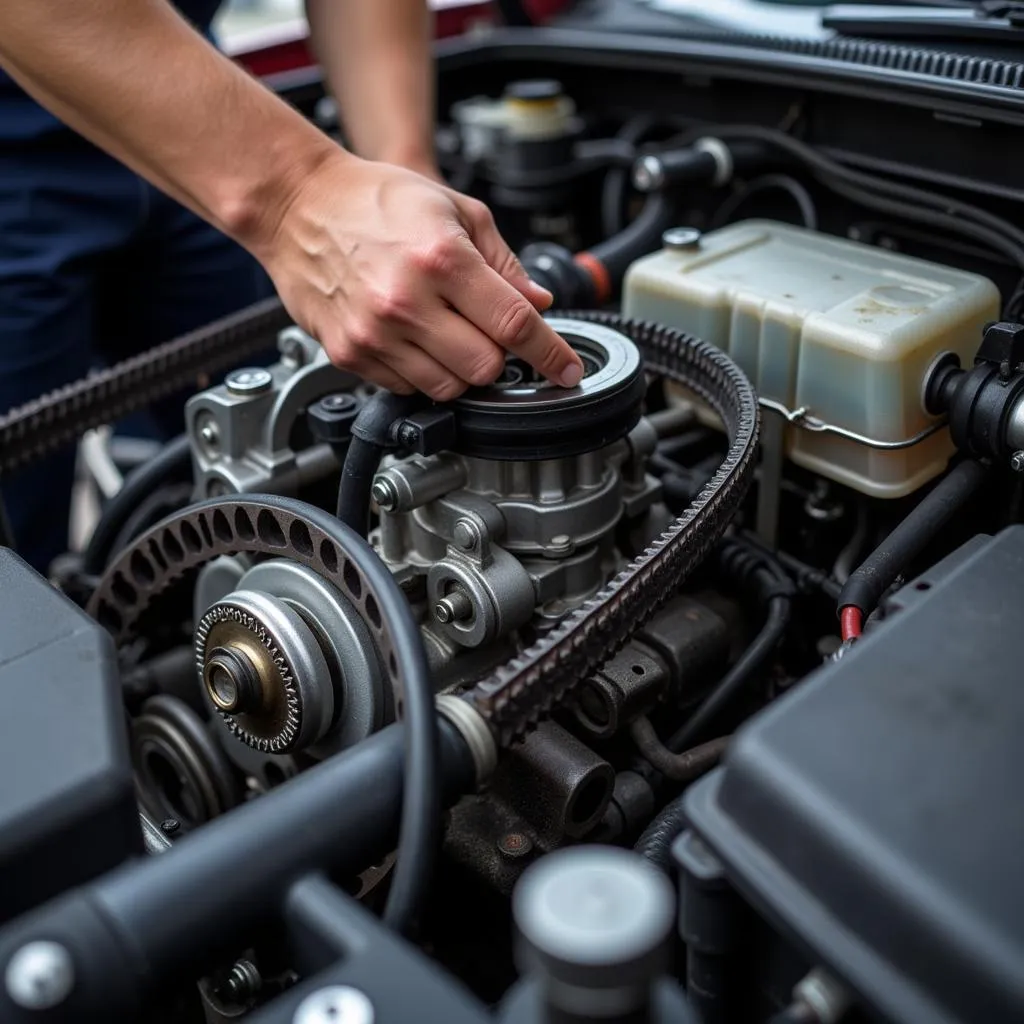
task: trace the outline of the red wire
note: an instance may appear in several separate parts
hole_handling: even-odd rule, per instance
[[[861,636],[862,632],[863,615],[860,609],[854,606],[844,606],[840,612],[841,635],[844,642]]]

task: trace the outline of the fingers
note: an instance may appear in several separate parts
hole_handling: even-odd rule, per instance
[[[505,352],[474,325],[452,310],[444,308],[438,317],[412,335],[412,340],[421,348],[468,385],[481,386],[493,383],[502,374],[505,363]]]
[[[321,341],[332,363],[340,368],[356,374],[397,394],[407,394],[417,390],[440,402],[453,400],[467,388],[467,383],[445,367],[429,353],[385,325],[379,325],[375,332],[351,329],[345,333],[336,332]]]
[[[518,258],[499,233],[491,213],[484,203],[459,195],[458,207],[463,218],[463,223],[473,243],[488,265],[520,292],[540,311],[548,310],[553,301],[553,295],[529,277]]]
[[[475,261],[469,258],[466,272],[442,286],[444,298],[459,312],[497,345],[525,360],[548,380],[568,388],[578,385],[583,375],[583,364],[577,354],[548,324],[530,301],[495,270],[477,256]]]

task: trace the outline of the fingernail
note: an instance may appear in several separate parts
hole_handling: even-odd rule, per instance
[[[581,365],[577,363],[570,363],[562,372],[559,378],[560,384],[567,388],[573,388],[579,384],[583,376],[583,369]]]
[[[534,282],[531,282],[534,291],[542,301],[545,309],[551,306],[554,301],[554,296],[550,291],[539,285]]]

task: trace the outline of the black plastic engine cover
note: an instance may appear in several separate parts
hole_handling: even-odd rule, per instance
[[[691,826],[720,857],[734,886],[779,929],[849,984],[867,1007],[900,1024],[1020,1022],[1024,1014],[1024,530],[1017,525],[994,538],[980,538],[906,589],[883,622],[839,661],[822,669],[739,732],[724,766],[688,791],[687,814]]]
[[[0,921],[16,915],[70,887],[92,878],[143,849],[114,648],[110,635],[9,550],[0,548],[0,747],[3,769],[0,773]]]

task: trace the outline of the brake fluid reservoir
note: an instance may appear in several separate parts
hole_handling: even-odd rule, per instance
[[[624,283],[623,314],[687,331],[727,351],[749,377],[761,397],[879,443],[912,439],[936,422],[923,410],[922,385],[932,361],[946,350],[959,354],[964,365],[971,365],[985,323],[998,318],[1000,297],[995,285],[984,277],[785,224],[759,220],[737,223],[703,236],[680,231],[673,244],[632,264]],[[790,425],[785,432],[785,452],[794,463],[874,497],[895,498],[912,492],[944,470],[954,447],[945,428],[909,447],[887,450],[843,437]]]

